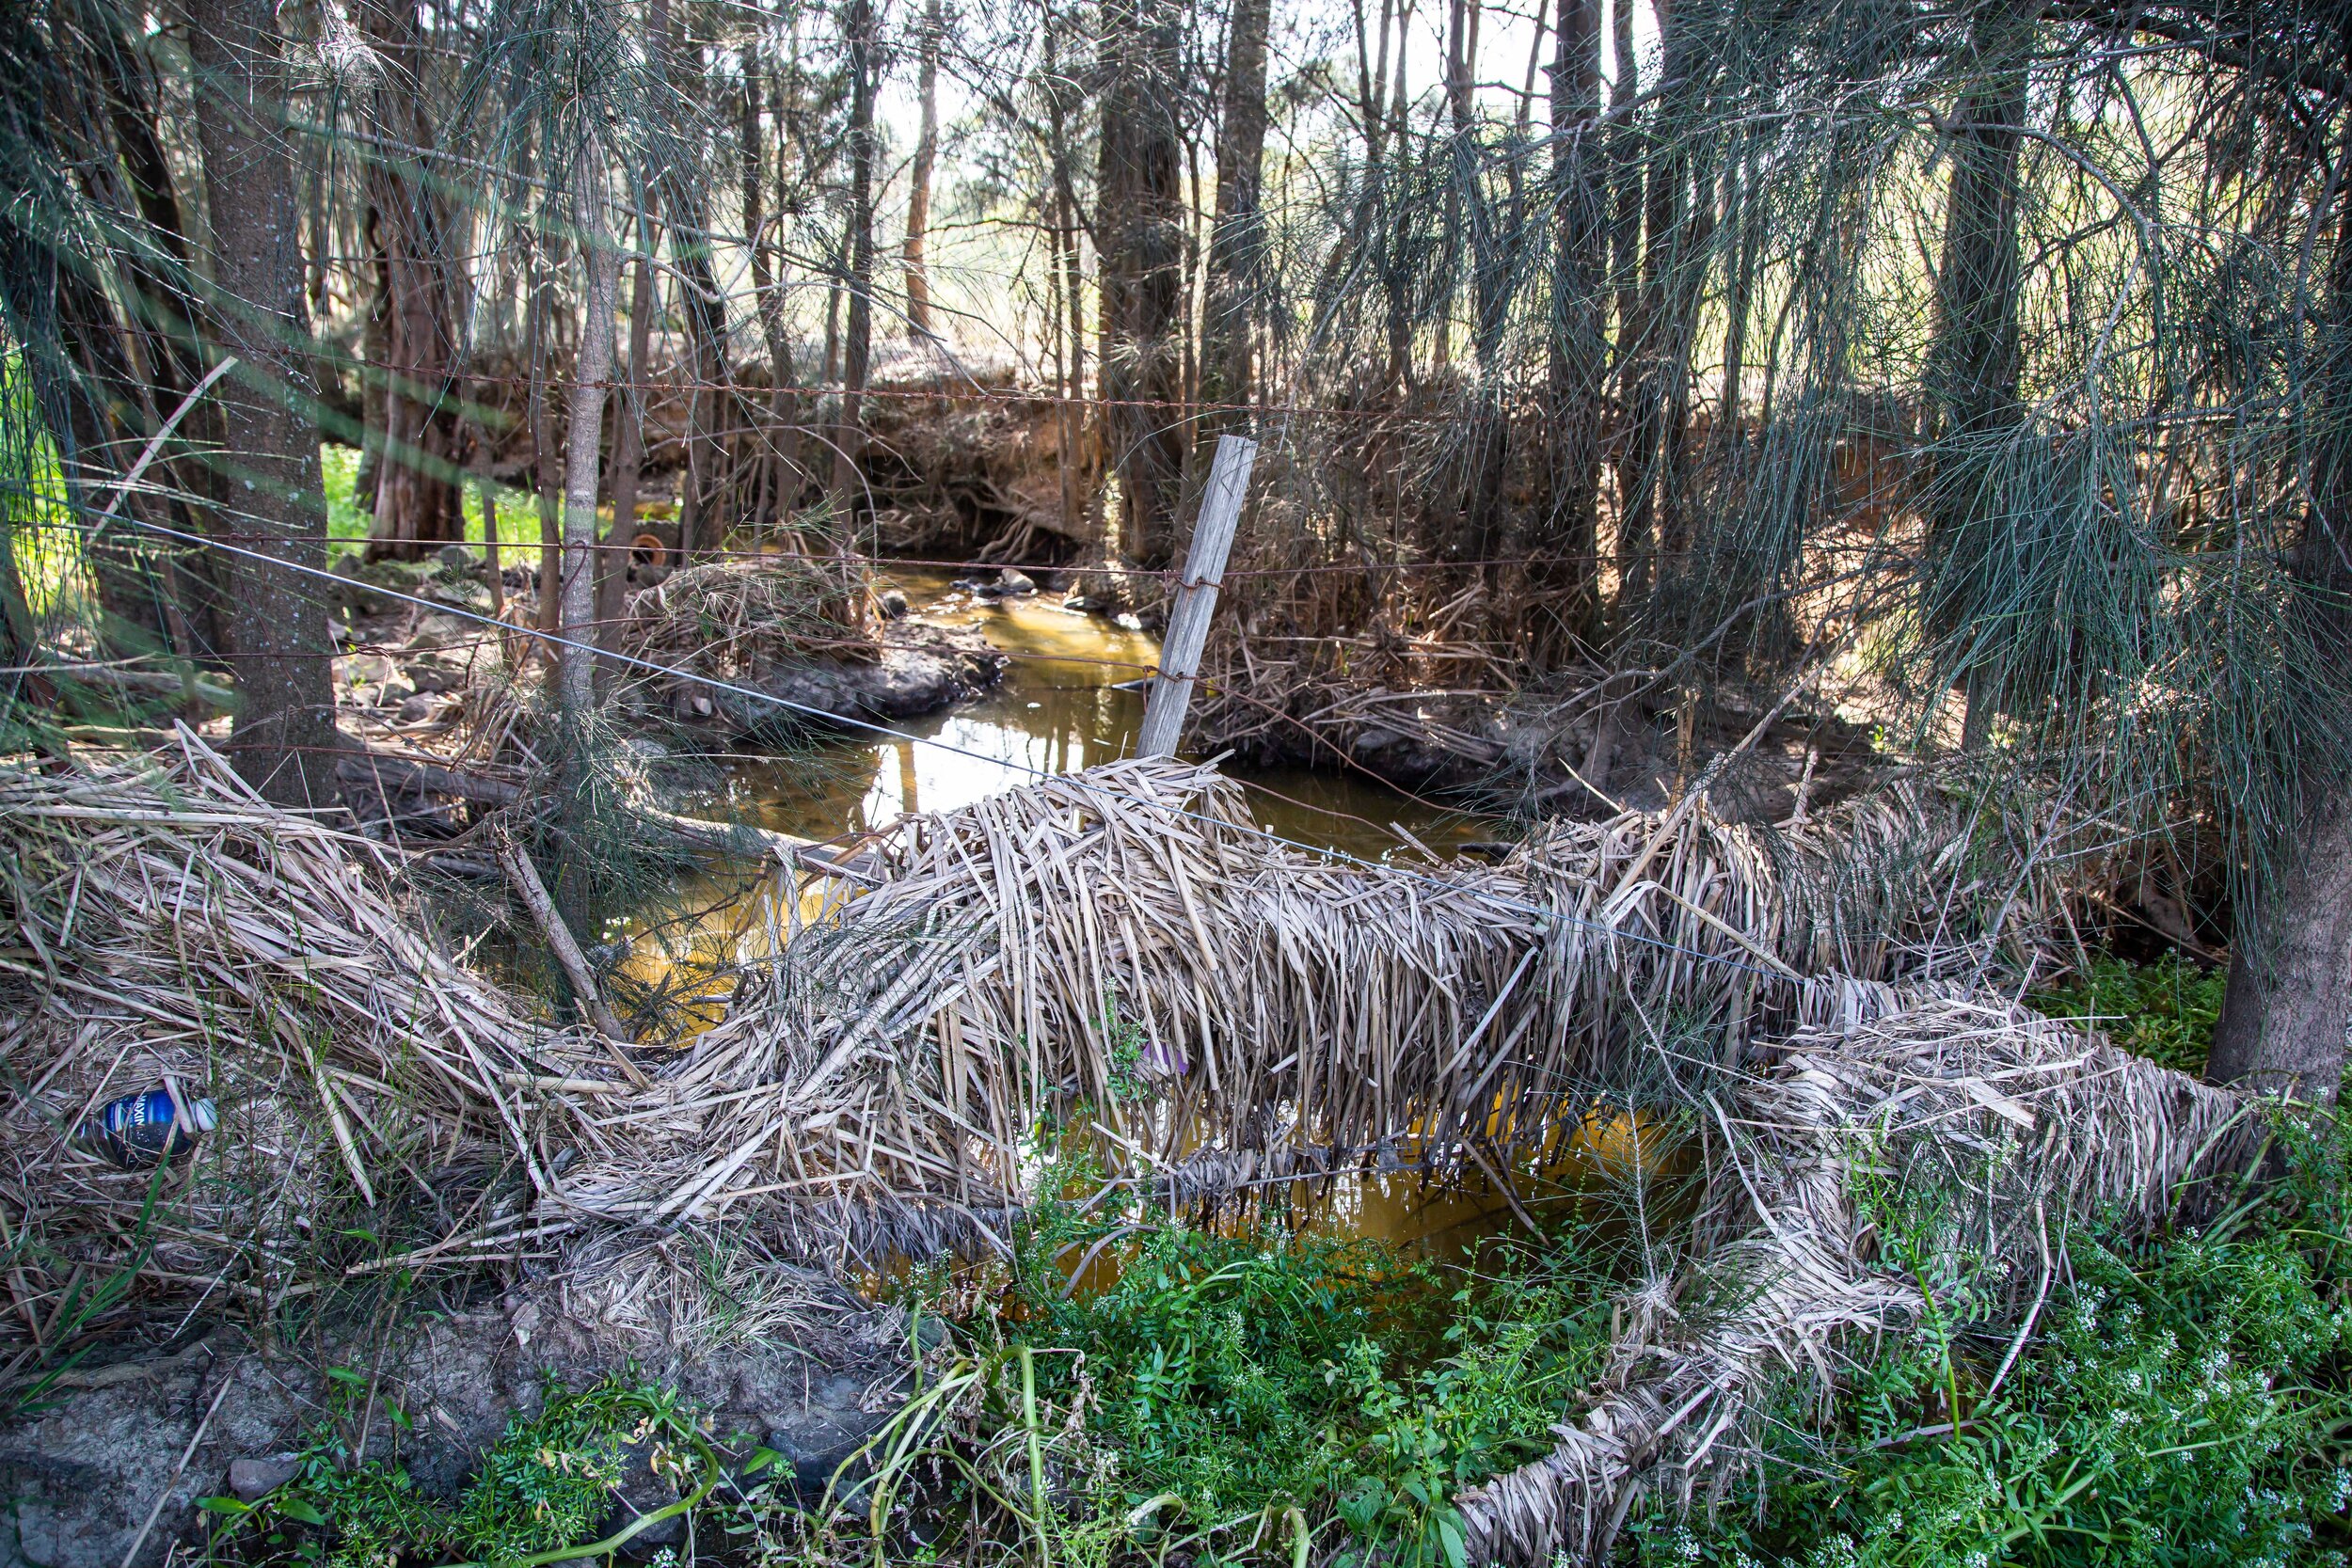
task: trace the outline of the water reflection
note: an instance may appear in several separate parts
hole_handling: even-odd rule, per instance
[[[817,743],[801,755],[731,763],[727,786],[713,806],[770,828],[815,840],[883,829],[907,814],[954,810],[1043,775],[1079,771],[1129,755],[1144,707],[1142,692],[1120,688],[1151,673],[1159,653],[1155,639],[1093,616],[1064,611],[1051,594],[991,602],[955,587],[946,574],[897,570],[888,578],[906,593],[916,615],[936,625],[977,626],[1010,661],[1001,685],[975,702],[892,727],[940,745],[848,736]],[[1437,804],[1418,800],[1356,773],[1228,768],[1229,774],[1251,785],[1251,812],[1267,829],[1302,843],[1375,858],[1401,847],[1392,822],[1437,849],[1481,836],[1478,823]]]

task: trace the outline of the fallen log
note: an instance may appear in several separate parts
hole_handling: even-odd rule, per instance
[[[357,751],[337,764],[337,777],[343,783],[364,789],[382,788],[391,793],[438,794],[500,808],[516,803],[526,792],[519,784],[372,751]]]

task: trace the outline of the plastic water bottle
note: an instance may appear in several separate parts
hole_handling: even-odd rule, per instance
[[[129,1171],[176,1160],[194,1148],[199,1138],[214,1129],[218,1118],[215,1102],[208,1099],[178,1101],[169,1089],[160,1087],[117,1099],[101,1107],[79,1126],[72,1140],[75,1146]]]

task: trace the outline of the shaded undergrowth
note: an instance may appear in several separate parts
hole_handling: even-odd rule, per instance
[[[2201,968],[2171,952],[2155,961],[2142,964],[2103,954],[2094,958],[2088,968],[2031,995],[2029,1002],[2049,1017],[2080,1021],[2107,1034],[2117,1046],[2189,1074],[2202,1073],[2226,989],[2226,972],[2218,968]]]

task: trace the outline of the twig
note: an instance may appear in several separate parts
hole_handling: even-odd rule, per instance
[[[224,1377],[210,1404],[168,1479],[156,1498],[140,1528],[121,1560],[120,1568],[131,1568],[178,1481],[187,1467],[209,1428],[210,1422],[234,1381],[233,1368],[230,1376]]]
[[[534,920],[594,1026],[609,1041],[616,1044],[628,1038],[599,995],[592,969],[558,911],[528,853],[509,837],[498,843],[498,855],[511,883]],[[641,1088],[650,1082],[616,1050],[615,1054]]]

